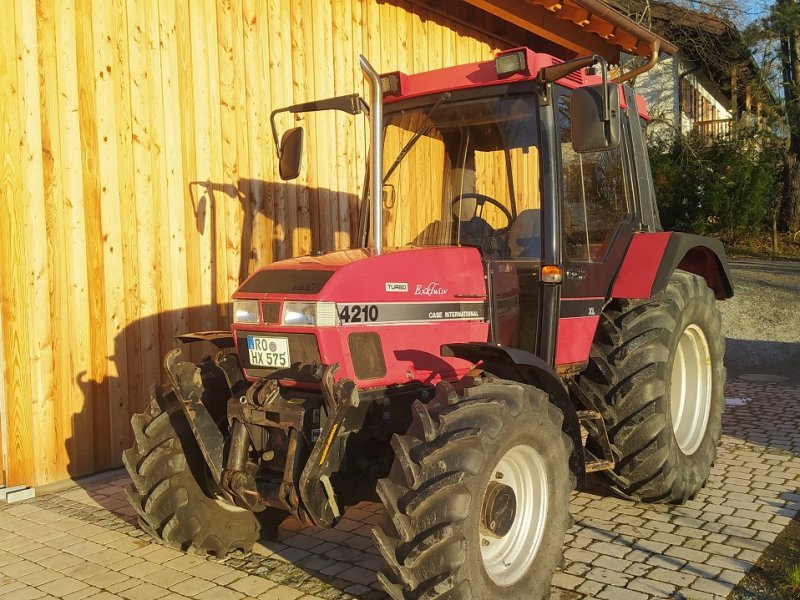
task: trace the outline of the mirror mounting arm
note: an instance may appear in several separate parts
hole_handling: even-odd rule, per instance
[[[602,121],[609,122],[611,118],[610,114],[611,112],[610,100],[608,90],[608,65],[606,60],[600,55],[595,54],[588,56],[574,59],[540,69],[539,77],[540,83],[544,84],[554,82],[566,76],[575,71],[599,64],[601,68],[602,81],[603,87],[603,104]]]
[[[303,112],[312,112],[328,110],[337,110],[352,115],[363,113],[369,114],[369,106],[363,98],[357,94],[348,94],[350,95],[341,96],[315,101],[301,103],[273,110],[270,115],[270,121],[273,138],[279,159],[281,158],[281,150],[279,142],[276,122],[275,117],[279,114],[289,112],[287,113],[297,114]]]

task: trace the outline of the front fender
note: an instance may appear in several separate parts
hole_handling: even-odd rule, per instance
[[[724,245],[718,240],[702,236],[677,232],[662,232],[648,233],[644,232],[634,235],[612,286],[611,297],[623,299],[647,299],[665,289],[673,272],[679,269],[702,276],[719,300],[730,298],[733,293]]]
[[[574,442],[569,466],[578,481],[578,486],[582,488],[585,483],[585,465],[579,420],[576,410],[567,390],[562,381],[545,361],[531,353],[524,350],[479,342],[446,344],[441,347],[442,356],[461,358],[473,363],[481,362],[481,369],[498,377],[537,387],[549,395],[550,402],[559,408],[565,417],[561,428]]]

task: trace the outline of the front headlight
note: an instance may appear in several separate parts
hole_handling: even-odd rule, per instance
[[[336,310],[335,303],[329,302],[318,302],[314,303],[306,302],[296,302],[288,301],[284,303],[282,324],[287,325],[306,325],[329,326],[336,325]]]
[[[234,300],[233,304],[234,308],[234,323],[243,323],[250,324],[259,323],[259,305],[257,300]]]
[[[283,312],[283,325],[316,325],[316,308],[315,303],[291,302],[285,302]]]

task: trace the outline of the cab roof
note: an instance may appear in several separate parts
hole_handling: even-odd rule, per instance
[[[494,60],[481,61],[413,74],[408,74],[398,71],[386,73],[380,77],[385,81],[392,81],[396,91],[387,91],[384,85],[384,100],[386,104],[415,97],[473,88],[537,80],[539,73],[542,68],[561,63],[563,60],[547,53],[536,52],[528,48],[522,47],[498,52]],[[583,68],[573,72],[556,82],[569,89],[601,83],[601,77],[597,75],[588,75]],[[516,72],[506,75],[498,75],[496,63],[497,58],[512,54],[520,54],[524,59],[524,67]],[[650,120],[645,101],[640,95],[636,94],[637,111],[641,117]],[[622,108],[627,108],[622,92],[620,98]]]

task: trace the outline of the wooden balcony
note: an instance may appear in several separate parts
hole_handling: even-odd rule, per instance
[[[726,137],[730,136],[732,129],[733,119],[730,118],[726,119],[716,119],[695,121],[693,127],[694,129],[703,139],[710,140],[717,137]]]

